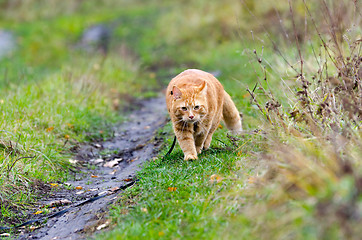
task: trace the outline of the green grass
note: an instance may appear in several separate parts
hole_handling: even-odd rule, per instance
[[[134,12],[111,11],[109,7],[103,7],[95,14],[89,12],[97,6],[91,4],[84,13],[74,12],[65,17],[60,13],[46,19],[35,18],[28,22],[20,18],[13,19],[9,16],[0,21],[0,25],[12,30],[18,38],[18,49],[9,56],[1,60],[0,81],[0,111],[1,115],[0,150],[0,172],[1,222],[12,222],[14,217],[13,211],[17,212],[27,204],[34,201],[34,189],[27,186],[39,180],[44,182],[63,181],[67,178],[67,170],[70,166],[68,159],[72,157],[71,149],[81,142],[103,139],[110,137],[112,127],[124,119],[122,108],[129,104],[125,99],[154,96],[154,91],[160,89],[155,77],[142,69],[139,59],[121,51],[125,46],[118,42],[111,43],[111,51],[105,59],[98,54],[90,54],[74,49],[83,29],[96,22],[106,22],[121,15],[133,16]]]
[[[199,51],[195,57],[192,52],[187,58],[210,70],[220,70],[224,73],[219,78],[245,116],[244,128],[248,129],[262,127],[264,131],[256,135],[245,135],[235,146],[227,139],[225,130],[220,130],[214,137],[211,150],[201,155],[199,160],[192,162],[184,162],[178,147],[168,160],[161,160],[166,150],[155,160],[150,162],[138,175],[140,180],[134,188],[126,191],[112,211],[113,220],[116,224],[111,232],[100,234],[97,239],[284,239],[340,239],[347,235],[356,240],[360,234],[357,220],[350,217],[341,217],[349,211],[361,213],[358,207],[361,202],[361,193],[358,184],[361,175],[360,160],[360,145],[356,144],[360,138],[360,130],[356,129],[346,151],[336,152],[334,143],[323,137],[313,124],[299,120],[288,119],[290,115],[288,111],[298,109],[302,110],[298,97],[291,94],[280,81],[281,77],[295,92],[302,90],[300,85],[289,68],[280,57],[271,56],[268,49],[261,50],[261,46],[256,42],[241,45],[236,41],[229,41],[208,49],[207,54]],[[250,104],[249,97],[243,89],[254,87],[258,77],[260,83],[255,94],[264,111],[261,115],[255,104]],[[309,66],[305,69],[308,79],[316,73],[318,65],[307,55]],[[279,100],[285,108],[279,110],[265,108],[266,101],[272,102]],[[355,174],[344,172],[340,161],[351,162]],[[298,59],[295,53],[297,49],[282,49],[287,59]],[[252,49],[256,49],[259,57],[263,50],[263,64],[256,63]],[[311,107],[315,108],[319,104],[316,96],[311,94]],[[260,67],[266,66],[269,84],[263,81],[263,71]],[[218,176],[222,179],[219,183],[212,183],[209,179]],[[335,66],[329,67],[328,74],[335,74],[336,70]],[[264,116],[269,116],[272,125],[266,124]],[[170,147],[172,136],[166,142]],[[248,51],[253,63],[249,64]],[[324,133],[329,132],[322,127],[320,131]],[[164,131],[170,132],[170,125]],[[325,81],[320,75],[318,80]],[[307,48],[307,52],[312,53],[311,49]],[[266,97],[261,87],[265,89]]]
[[[236,163],[247,156],[250,149],[255,149],[250,142],[241,149],[246,153],[240,153],[241,148],[236,152],[231,142],[226,140],[226,131],[219,129],[215,135],[214,139],[222,139],[225,143],[214,140],[210,150],[200,155],[199,161],[184,161],[182,152],[178,146],[167,159],[158,158],[148,163],[138,175],[140,181],[121,198],[112,211],[113,216],[118,225],[112,232],[100,237],[110,239],[137,238],[159,239],[157,238],[174,239],[180,238],[185,239],[204,239],[215,238],[224,229],[228,226],[227,217],[236,213],[237,206],[231,206],[222,214],[215,214],[215,209],[224,198],[221,193],[229,190],[235,181],[236,173],[240,167]],[[242,175],[248,176],[254,170],[246,168]],[[170,125],[168,125],[165,131],[170,131]],[[171,139],[168,139],[167,144],[171,145]],[[166,153],[162,151],[161,156]]]
[[[138,175],[140,181],[132,188],[122,193],[111,211],[113,223],[111,231],[100,234],[97,238],[116,239],[317,239],[337,239],[348,233],[347,225],[351,227],[354,238],[358,225],[354,219],[341,217],[345,206],[360,214],[361,197],[358,188],[361,174],[360,128],[349,129],[348,113],[338,114],[339,133],[348,132],[350,139],[336,138],[341,143],[346,143],[346,148],[331,155],[335,146],[326,135],[333,126],[318,131],[304,120],[294,120],[289,113],[297,109],[302,117],[305,110],[298,99],[285,88],[287,84],[294,92],[302,89],[294,73],[274,49],[279,46],[288,61],[299,70],[297,49],[292,39],[284,43],[285,35],[278,27],[279,19],[272,13],[277,9],[282,19],[289,16],[289,7],[285,1],[278,1],[275,6],[263,1],[198,1],[125,1],[105,0],[100,4],[95,1],[62,1],[58,0],[21,2],[2,0],[0,6],[0,27],[12,30],[17,37],[18,50],[0,61],[0,177],[0,223],[18,223],[22,218],[14,219],[14,211],[23,210],[36,199],[32,186],[39,180],[46,183],[66,180],[72,148],[81,142],[109,138],[111,128],[124,118],[122,108],[128,104],[124,99],[150,97],[160,91],[172,77],[187,68],[200,68],[207,71],[220,71],[219,79],[244,115],[243,128],[250,131],[259,128],[264,130],[254,135],[248,134],[235,141],[229,140],[226,129],[219,129],[214,136],[210,150],[200,155],[200,159],[192,162],[183,162],[181,150],[178,146],[167,160],[161,160],[173,138],[170,124],[160,131],[165,132],[165,145],[159,157],[147,163]],[[76,48],[83,29],[97,23],[111,24],[114,28],[109,54],[105,58],[98,54],[85,53]],[[317,35],[311,35],[312,42],[303,45],[306,79],[327,74],[326,70],[316,73],[320,67],[313,59],[312,44],[321,62],[331,62],[315,40]],[[294,2],[296,31],[303,39],[305,10],[301,1]],[[251,100],[246,88],[252,89],[258,83],[254,93],[263,111],[259,111],[257,104]],[[279,112],[265,107],[267,101],[272,104],[275,100],[283,104]],[[353,174],[345,173],[338,157],[352,166]],[[284,30],[294,37],[292,23],[286,20]],[[277,45],[273,47],[261,24],[265,25]],[[312,108],[317,109],[319,96],[312,95]],[[329,77],[338,72],[337,68],[328,66]],[[258,16],[252,18],[245,5]],[[349,39],[361,32],[348,32]],[[311,4],[312,11],[319,8]],[[348,23],[344,18],[340,25]],[[317,20],[326,20],[318,15]]]
[[[109,137],[111,126],[122,120],[123,116],[117,113],[114,109],[113,99],[106,95],[106,92],[100,91],[103,86],[110,90],[115,83],[108,83],[110,74],[118,81],[122,79],[122,73],[114,62],[107,60],[100,72],[85,71],[78,75],[75,70],[72,77],[66,69],[60,73],[47,76],[42,81],[38,80],[36,84],[26,84],[4,90],[0,109],[2,117],[0,121],[2,146],[1,165],[2,172],[1,179],[2,197],[10,202],[23,201],[21,195],[13,195],[10,186],[14,184],[21,185],[34,179],[45,181],[65,180],[67,176],[67,171],[57,171],[62,168],[66,169],[69,164],[68,160],[71,155],[69,149],[80,142]],[[22,194],[29,194],[32,189],[21,189]],[[124,81],[125,85],[131,76],[128,72],[128,78]],[[8,218],[7,214],[1,215]],[[22,157],[33,157],[20,159]]]

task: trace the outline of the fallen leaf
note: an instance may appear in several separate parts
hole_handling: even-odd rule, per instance
[[[0,233],[0,237],[10,237],[10,234],[8,233],[2,233],[1,235]]]
[[[50,183],[51,187],[58,187],[60,185],[57,183]]]
[[[52,125],[51,127],[49,127],[45,130],[48,132],[50,132],[55,129],[54,128]]]
[[[70,123],[66,123],[66,125],[70,128],[74,128],[74,125]]]
[[[160,237],[165,235],[166,234],[162,231],[161,231],[159,232],[158,233],[158,234]]]
[[[91,175],[91,178],[98,178],[98,176],[96,175]]]
[[[177,187],[168,187],[168,191],[171,192],[178,190],[177,189]]]
[[[220,123],[218,126],[219,129],[223,129],[223,127]]]
[[[115,169],[108,174],[113,175],[115,174],[117,170]]]
[[[34,215],[37,215],[42,213],[44,211],[39,210],[35,212]]]
[[[134,162],[135,161],[139,159],[139,157],[135,157],[137,158],[134,158],[128,161],[128,163]]]
[[[141,208],[141,211],[145,213],[149,213],[148,212],[147,208]]]
[[[131,178],[127,178],[122,180],[128,182],[133,181],[133,179]]]
[[[224,179],[222,177],[216,174],[214,174],[210,176],[210,181],[211,183],[215,183],[215,182],[219,183]]]
[[[255,183],[257,179],[254,177],[249,177],[248,179],[248,183],[253,184],[251,183]]]
[[[121,188],[117,187],[114,187],[110,190],[113,192],[115,192],[119,190]]]
[[[32,225],[28,228],[31,230],[32,230],[32,231],[37,229],[41,227],[40,226],[36,226]]]
[[[78,186],[74,188],[78,190],[84,189],[83,188],[82,186]]]
[[[67,135],[64,135],[65,140],[66,139],[69,139],[70,137],[70,136],[66,134]]]
[[[246,98],[250,96],[250,94],[248,93],[245,94],[241,97]]]
[[[145,126],[144,129],[147,130],[145,129],[150,129],[150,126]]]

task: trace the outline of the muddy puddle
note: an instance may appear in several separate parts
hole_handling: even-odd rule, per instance
[[[71,210],[62,215],[47,220],[40,225],[32,226],[33,230],[29,233],[29,227],[17,236],[17,239],[84,239],[108,226],[107,217],[108,208],[115,200],[117,196],[123,192],[118,189],[128,184],[132,183],[132,179],[135,179],[136,172],[141,169],[143,163],[156,156],[158,152],[161,142],[155,137],[156,131],[166,123],[166,108],[163,96],[141,102],[139,109],[131,112],[127,121],[115,129],[115,137],[109,141],[93,143],[88,145],[81,146],[77,151],[77,155],[73,159],[81,166],[71,181],[61,184],[58,190],[52,190],[46,199],[41,199],[41,204],[50,205],[63,205],[52,208],[54,213],[73,206]],[[78,207],[74,207],[79,204],[88,199],[104,194],[105,193],[112,193],[95,201],[84,204]]]

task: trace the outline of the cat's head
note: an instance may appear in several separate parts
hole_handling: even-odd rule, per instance
[[[173,86],[171,94],[173,99],[172,109],[171,110],[173,114],[177,117],[177,119],[181,120],[185,122],[197,122],[201,120],[207,113],[207,108],[206,93],[207,85],[204,80],[200,85],[196,86],[189,86],[181,89],[176,86]]]

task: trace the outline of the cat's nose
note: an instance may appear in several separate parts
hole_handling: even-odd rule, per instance
[[[191,115],[190,114],[189,118],[192,119],[195,117]]]

